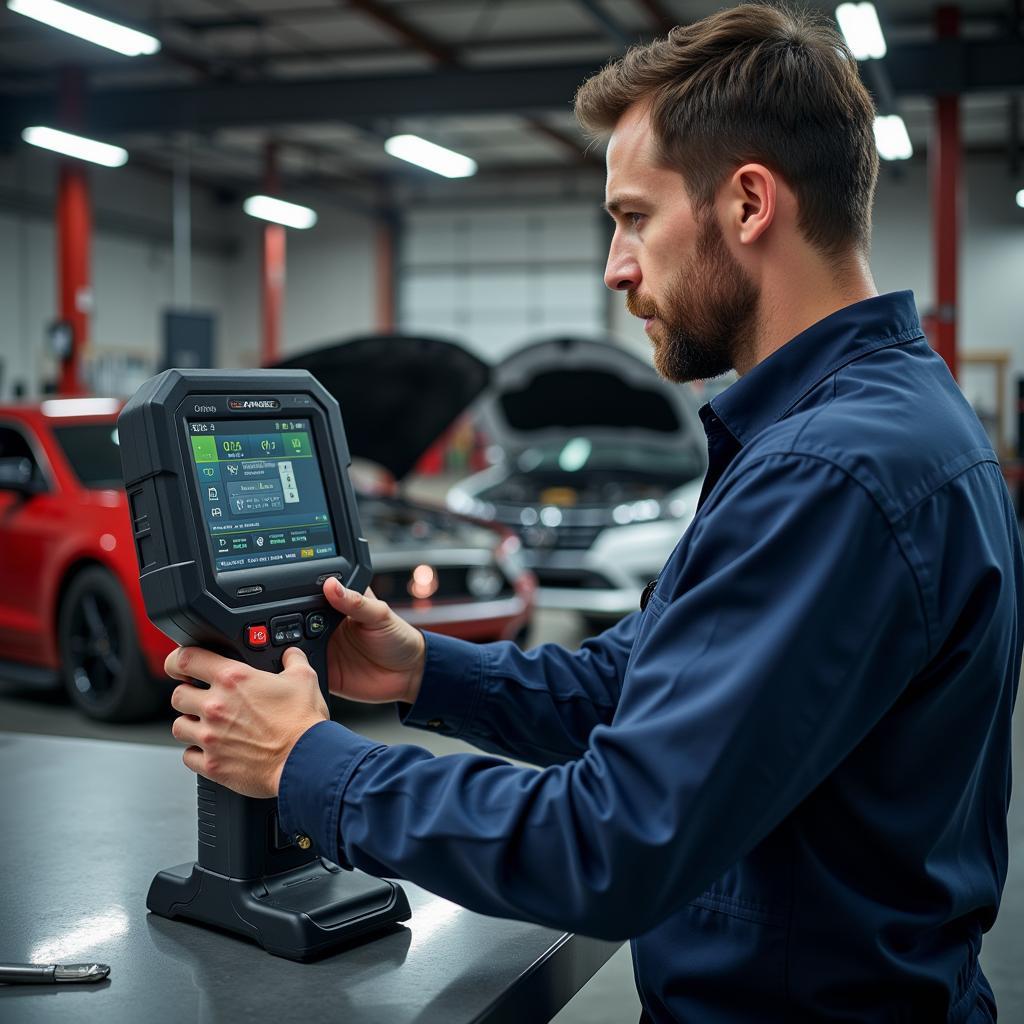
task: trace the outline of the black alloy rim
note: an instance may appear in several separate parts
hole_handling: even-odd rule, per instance
[[[99,703],[113,691],[122,670],[122,646],[116,611],[111,601],[97,591],[90,590],[82,594],[73,608],[70,621],[69,644],[71,682],[80,697],[88,702]]]

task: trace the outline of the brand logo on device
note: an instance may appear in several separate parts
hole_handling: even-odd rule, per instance
[[[259,410],[275,410],[280,409],[281,405],[280,401],[274,398],[253,399],[229,398],[227,404],[229,410],[234,411]]]

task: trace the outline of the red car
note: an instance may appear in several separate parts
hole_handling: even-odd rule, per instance
[[[146,617],[138,582],[138,568],[130,531],[115,430],[120,401],[88,398],[45,401],[38,406],[0,406],[0,678],[45,685],[62,680],[73,702],[90,717],[113,722],[144,717],[167,703],[170,686],[162,672],[163,659],[174,645]]]
[[[122,402],[110,398],[48,400],[37,406],[0,406],[0,679],[50,686],[62,681],[73,702],[88,716],[109,722],[144,718],[167,704],[171,686],[162,673],[163,660],[174,645],[148,621],[142,601],[116,437],[116,417]],[[415,625],[477,641],[521,637],[532,612],[535,579],[518,559],[519,540],[500,527],[394,497],[360,495],[361,520],[375,562],[374,589]]]

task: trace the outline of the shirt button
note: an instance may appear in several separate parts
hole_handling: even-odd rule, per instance
[[[433,729],[442,729],[445,723],[442,719],[438,718],[434,718],[427,721],[427,727]]]
[[[311,846],[311,840],[308,836],[301,834],[296,834],[294,841],[299,848],[303,850],[308,850]]]

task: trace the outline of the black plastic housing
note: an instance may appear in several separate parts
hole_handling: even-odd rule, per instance
[[[176,642],[215,648],[225,645],[248,663],[267,670],[280,668],[281,647],[254,652],[244,645],[245,626],[281,614],[319,610],[330,617],[324,640],[339,618],[324,600],[317,580],[329,574],[339,575],[349,588],[363,591],[373,575],[367,542],[360,536],[357,504],[346,471],[351,461],[337,402],[308,372],[295,370],[241,370],[228,374],[221,371],[169,369],[146,382],[126,405],[118,418],[121,455],[144,600],[149,618]],[[263,413],[268,419],[296,416],[310,419],[318,450],[328,502],[333,516],[339,557],[294,565],[216,573],[201,525],[202,514],[192,472],[185,423],[196,419],[221,420],[260,418],[261,411],[248,407],[232,412],[227,405],[229,401],[278,403]],[[235,590],[256,584],[265,586],[262,594],[237,598]]]
[[[169,370],[147,381],[124,407],[118,420],[119,440],[144,602],[151,621],[179,644],[205,647],[266,671],[279,671],[286,646],[302,647],[326,692],[326,647],[341,618],[322,597],[322,580],[336,574],[349,588],[363,591],[373,575],[367,542],[361,535],[355,498],[346,470],[351,461],[337,402],[306,370]],[[251,800],[197,776],[198,863],[168,869],[155,876],[146,904],[162,916],[190,918],[244,935],[278,955],[303,961],[410,917],[405,893],[393,883],[341,870],[279,832],[275,800]],[[293,418],[310,420],[338,553],[336,557],[217,573],[207,536],[190,453],[189,424],[195,422]],[[321,613],[327,625],[316,637],[304,636],[298,643],[255,650],[245,643],[250,624],[266,624],[278,615]],[[284,898],[297,883],[301,883],[302,900]]]

